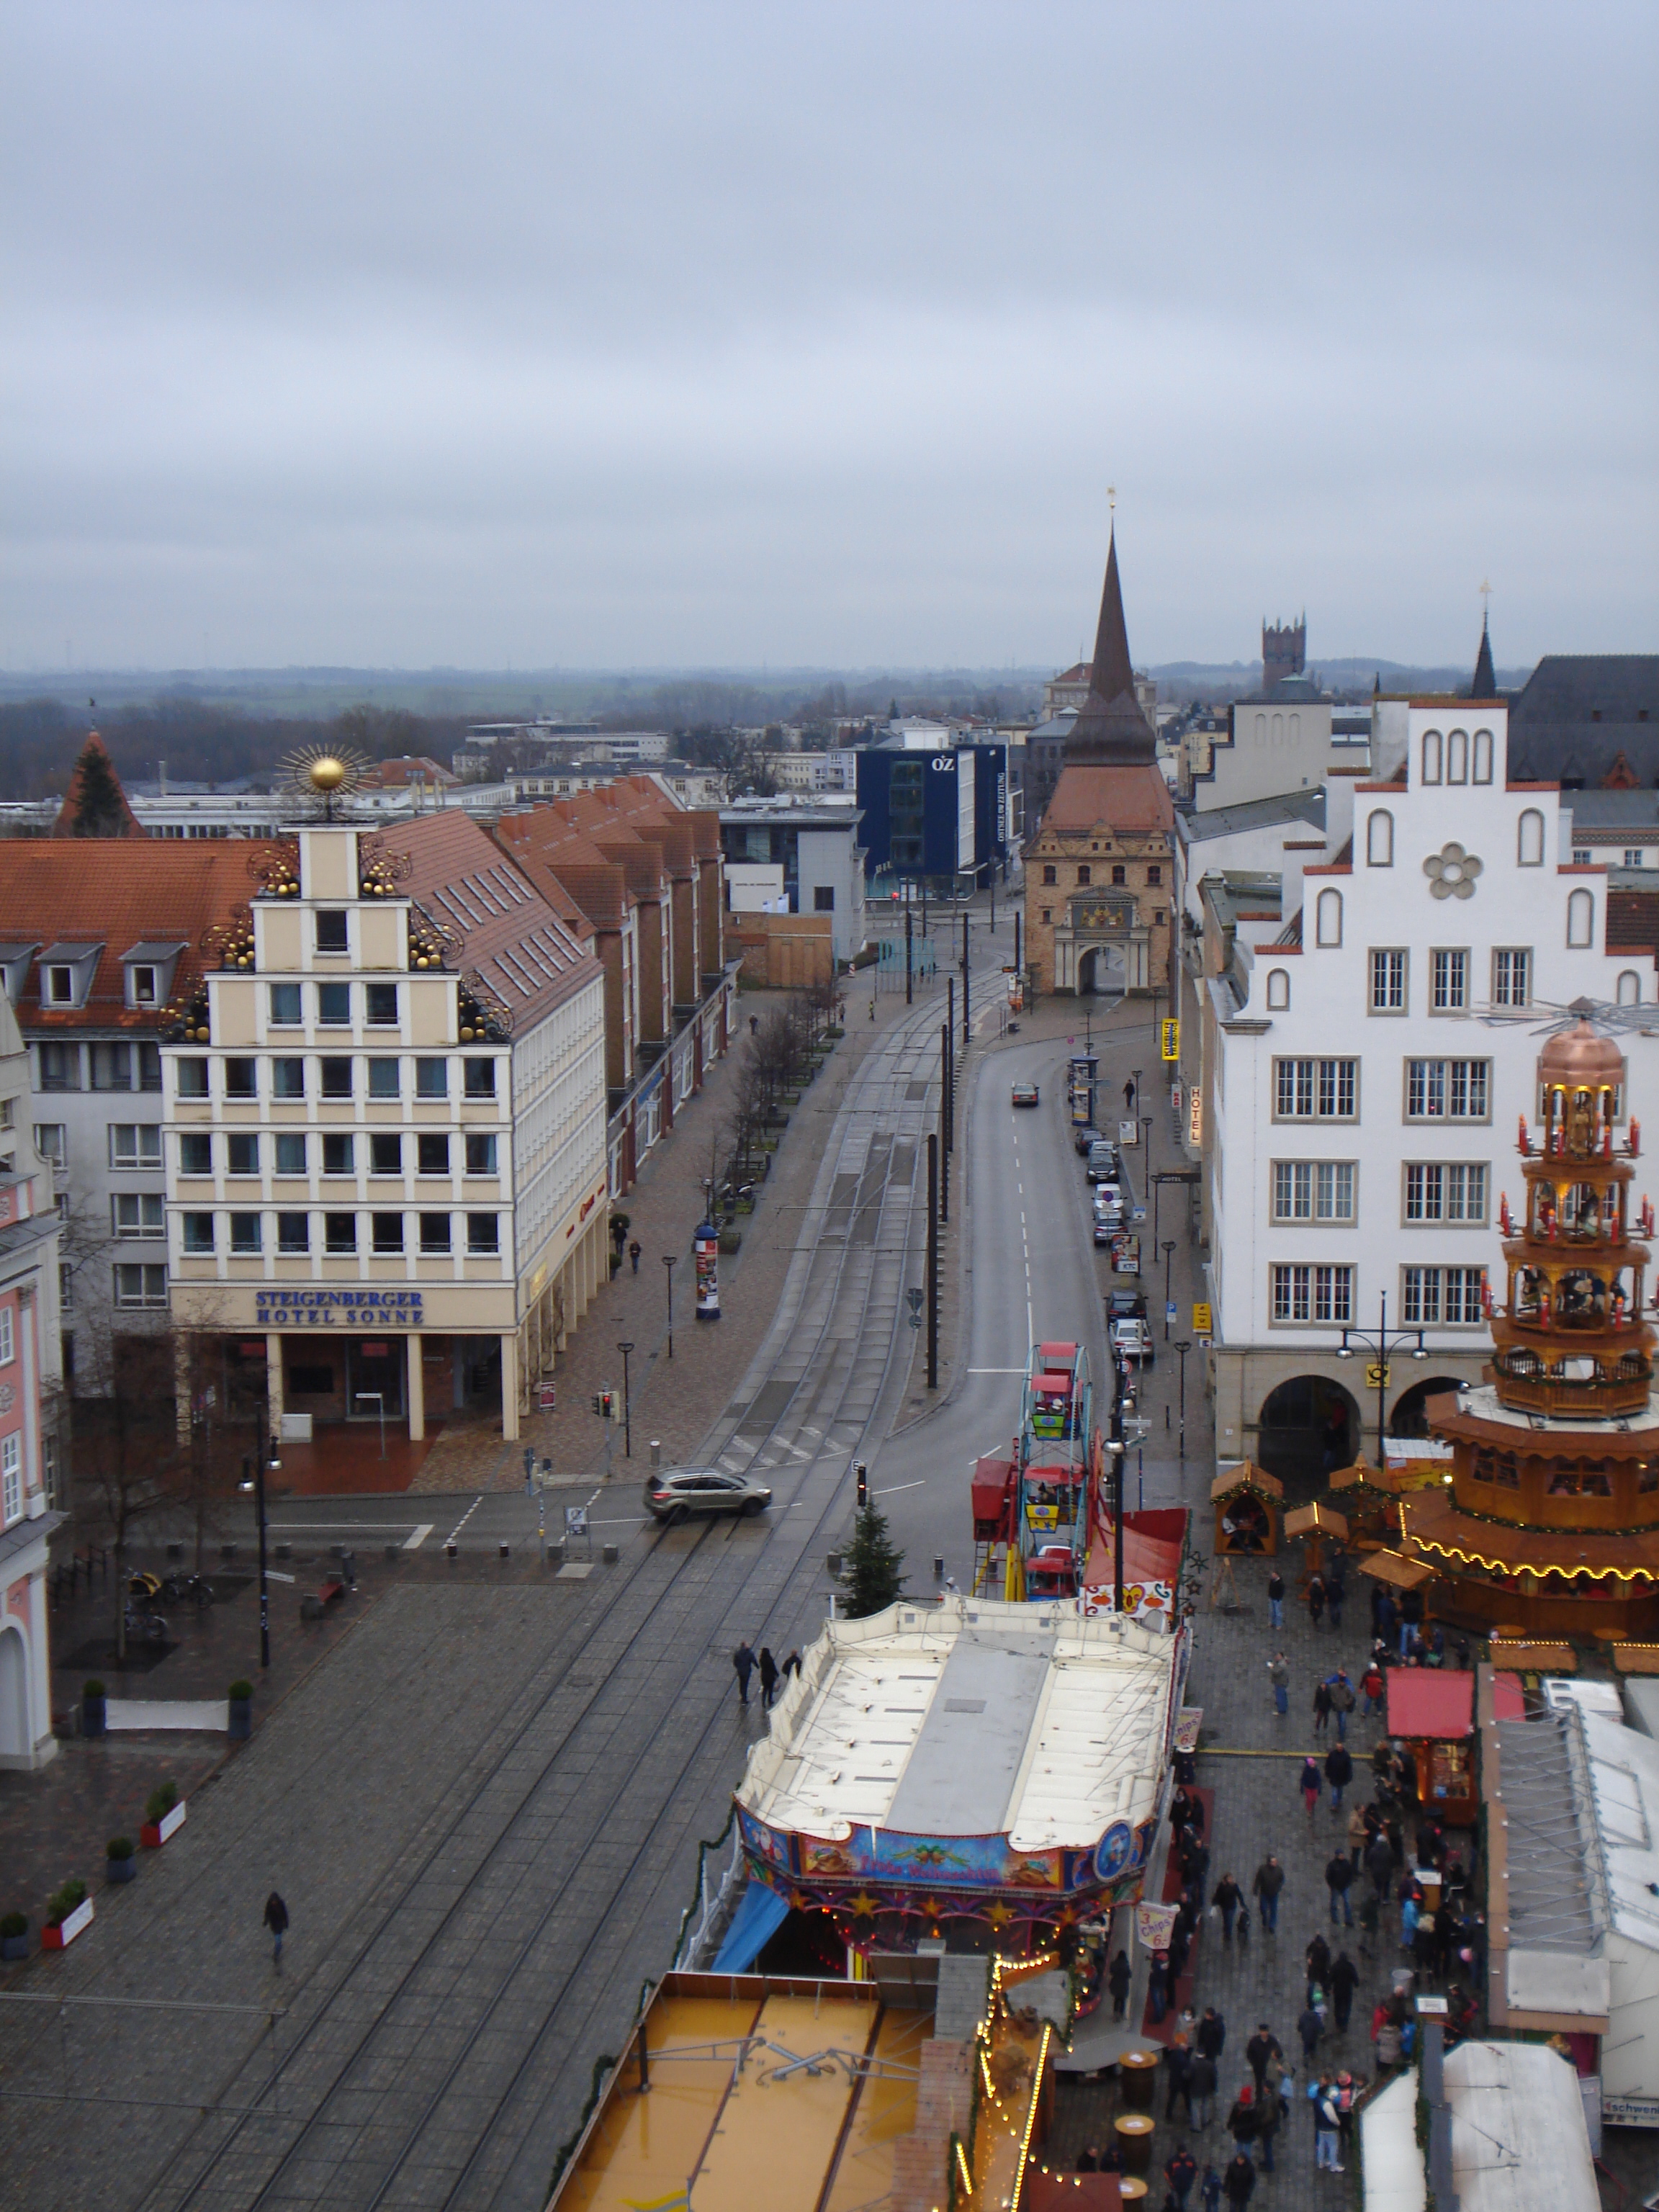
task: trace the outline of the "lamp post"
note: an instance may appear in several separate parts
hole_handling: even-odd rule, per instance
[[[1358,1350],[1369,1355],[1373,1361],[1377,1394],[1377,1464],[1380,1471],[1385,1463],[1384,1431],[1389,1356],[1392,1351],[1411,1341],[1413,1345],[1412,1358],[1419,1362],[1428,1359],[1421,1328],[1401,1328],[1390,1334],[1387,1322],[1387,1291],[1379,1293],[1379,1327],[1375,1337],[1369,1337],[1345,1324],[1341,1331],[1342,1341],[1334,1356],[1340,1359],[1351,1359]]]
[[[619,1340],[617,1347],[623,1356],[624,1373],[623,1393],[624,1457],[631,1459],[631,1412],[629,1395],[629,1355],[635,1347],[632,1340]]]
[[[1191,1347],[1191,1340],[1182,1339],[1176,1340],[1174,1347],[1179,1355],[1180,1365],[1179,1387],[1179,1457],[1182,1462],[1185,1457],[1184,1405],[1185,1364],[1187,1355]]]
[[[1170,1340],[1170,1263],[1176,1240],[1164,1240],[1162,1247],[1165,1260],[1164,1340],[1167,1343]]]
[[[672,1360],[673,1352],[672,1272],[678,1261],[678,1255],[661,1255],[666,1273],[667,1305],[667,1357]]]
[[[263,1439],[258,1453],[244,1456],[245,1474],[240,1488],[254,1492],[258,1536],[260,1641],[260,1666],[266,1670],[270,1664],[265,1484],[267,1463],[271,1471],[279,1471],[281,1464],[278,1440],[273,1434],[266,1443]],[[251,1460],[254,1469],[251,1477],[246,1473]]]

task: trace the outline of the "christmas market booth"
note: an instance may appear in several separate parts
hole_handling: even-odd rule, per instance
[[[829,1620],[772,1712],[769,1736],[752,1747],[735,1801],[749,1874],[801,1915],[830,1915],[840,1941],[855,1952],[908,1950],[943,1936],[952,1950],[992,1950],[1012,1956],[1045,1950],[1085,1917],[1138,1898],[1166,1796],[1189,1637],[1116,1614],[1090,1620],[1069,1605],[951,1596],[938,1605],[898,1604],[867,1619]]]
[[[1399,1534],[1398,1486],[1389,1474],[1375,1468],[1362,1456],[1351,1466],[1334,1472],[1328,1483],[1333,1499],[1349,1522],[1353,1547],[1362,1550],[1372,1544],[1395,1542]]]
[[[1215,1514],[1214,1549],[1218,1556],[1272,1555],[1279,1547],[1274,1507],[1284,1498],[1284,1487],[1279,1480],[1254,1462],[1244,1461],[1218,1473],[1212,1484],[1211,1495]]]
[[[1479,1811],[1480,1796],[1474,1753],[1474,1675],[1468,1671],[1391,1667],[1387,1670],[1387,1729],[1389,1735],[1406,1743],[1415,1766],[1419,1803],[1451,1826],[1472,1826]]]

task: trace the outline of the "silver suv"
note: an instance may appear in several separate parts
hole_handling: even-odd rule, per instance
[[[684,1517],[720,1514],[758,1515],[771,1504],[772,1490],[745,1474],[732,1474],[716,1468],[663,1470],[647,1478],[642,1493],[647,1511],[659,1522],[666,1522]]]

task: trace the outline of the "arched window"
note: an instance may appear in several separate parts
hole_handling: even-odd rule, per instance
[[[1490,784],[1493,779],[1494,749],[1493,734],[1490,730],[1481,729],[1474,732],[1474,740],[1472,781],[1476,784]]]
[[[1267,718],[1265,713],[1258,713],[1254,716],[1255,728],[1255,739],[1258,746],[1264,746],[1267,740]]]
[[[1543,865],[1545,824],[1541,811],[1530,808],[1522,811],[1519,818],[1517,836],[1517,864],[1522,866],[1538,866]]]
[[[1641,978],[1637,971],[1626,969],[1620,973],[1617,980],[1616,1001],[1621,1005],[1638,1005],[1641,1000]]]
[[[1300,727],[1299,714],[1293,713],[1288,717],[1288,732],[1291,741],[1294,743],[1299,740]]]
[[[1269,970],[1267,980],[1267,1002],[1269,1011],[1287,1011],[1291,1004],[1289,972],[1282,968],[1276,968]]]
[[[1322,947],[1340,947],[1342,941],[1342,896],[1340,891],[1328,888],[1319,891],[1316,904],[1316,945]]]
[[[1273,746],[1277,747],[1282,744],[1284,735],[1284,718],[1282,714],[1275,713],[1272,718],[1272,742]]]
[[[1446,752],[1446,781],[1449,784],[1463,784],[1468,781],[1468,738],[1466,731],[1454,729],[1448,737]]]
[[[1440,732],[1431,730],[1424,733],[1422,743],[1422,766],[1421,780],[1424,785],[1439,785],[1443,780],[1443,739]]]
[[[1589,948],[1593,943],[1594,921],[1594,900],[1590,891],[1577,888],[1569,895],[1567,917],[1567,946],[1576,949]]]
[[[1392,815],[1385,810],[1372,811],[1367,820],[1367,861],[1369,866],[1379,867],[1393,866],[1394,860],[1394,823]]]

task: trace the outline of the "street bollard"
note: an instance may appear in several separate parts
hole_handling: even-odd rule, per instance
[[[619,1546],[613,1542],[607,1542],[602,1546],[602,1556],[603,1563],[608,1565],[616,1565],[619,1560]]]
[[[499,1544],[498,1552],[499,1558],[502,1560],[509,1560],[511,1553],[509,1542],[503,1541]]]
[[[458,1556],[458,1545],[453,1538],[446,1540],[444,1549],[447,1558],[453,1565]]]
[[[661,1445],[659,1441],[653,1440],[650,1443],[651,1465],[653,1469],[659,1468],[661,1463]]]

